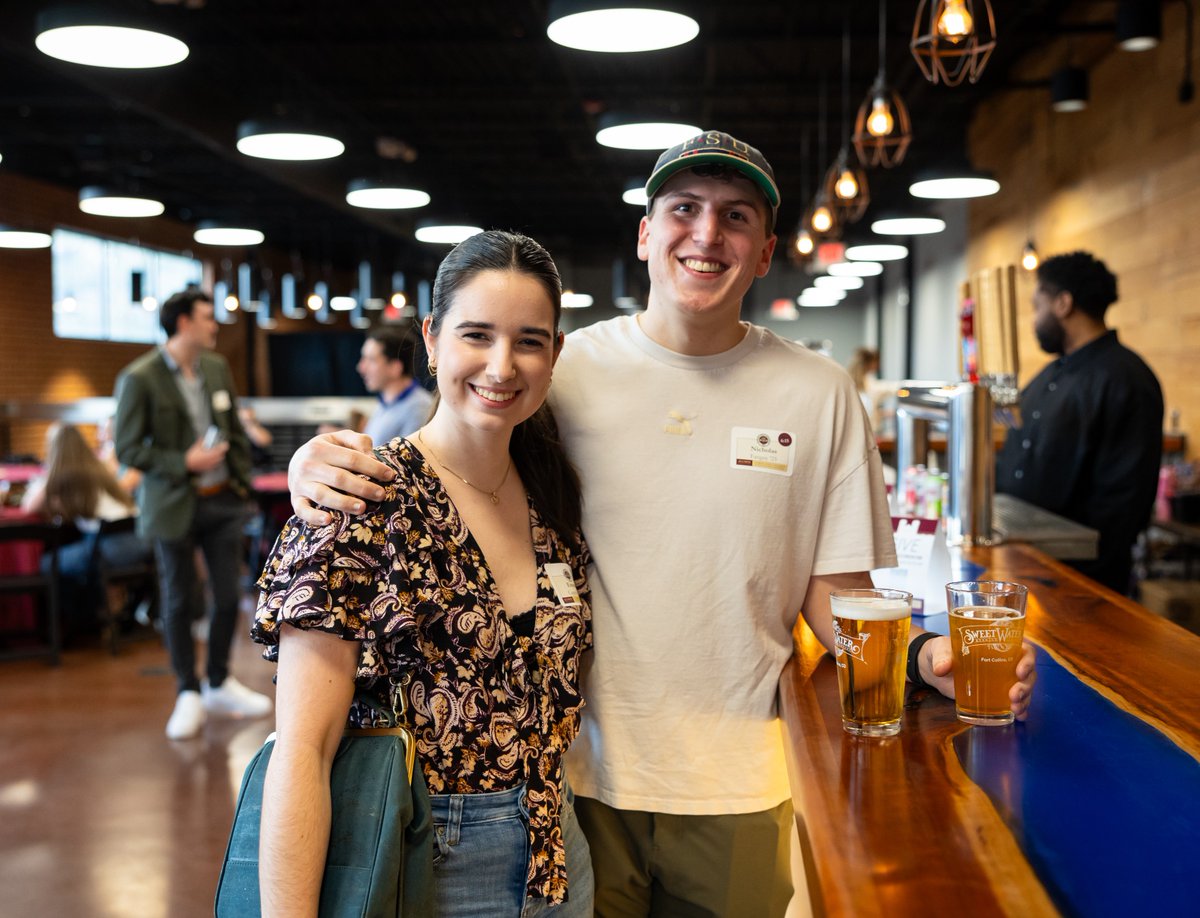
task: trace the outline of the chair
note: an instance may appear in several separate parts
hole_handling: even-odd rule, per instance
[[[0,598],[7,598],[8,627],[3,627],[5,637],[32,638],[34,642],[0,650],[0,660],[16,659],[49,655],[52,665],[60,665],[62,644],[62,621],[58,589],[58,550],[65,537],[63,527],[49,522],[21,521],[0,524]],[[28,613],[34,617],[33,626],[25,627],[16,619],[25,617],[26,609],[14,606],[12,600],[24,597],[32,602]],[[38,605],[44,620],[44,628],[37,627]],[[49,557],[49,565],[41,565],[40,557]]]
[[[110,521],[102,521],[94,540],[90,570],[96,580],[101,622],[107,634],[110,652],[115,656],[119,651],[122,622],[132,617],[133,604],[128,599],[122,608],[114,609],[111,600],[112,588],[122,586],[129,591],[140,586],[143,594],[153,603],[157,603],[158,577],[153,553],[148,550],[140,557],[108,558],[101,548],[103,542],[119,536],[133,536],[136,530],[136,518],[128,517]]]

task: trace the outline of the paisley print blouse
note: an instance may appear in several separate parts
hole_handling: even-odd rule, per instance
[[[431,794],[454,794],[499,791],[526,784],[531,852],[527,877],[527,894],[561,904],[568,889],[560,817],[563,788],[563,754],[578,732],[582,700],[579,694],[580,657],[592,642],[585,545],[574,548],[545,524],[531,500],[528,509],[538,569],[536,606],[513,621],[505,611],[482,553],[431,467],[411,444],[402,440],[376,450],[376,456],[399,473],[381,501],[356,518],[335,513],[332,523],[315,529],[293,517],[278,539],[259,584],[262,590],[252,635],[266,646],[265,658],[276,661],[281,624],[324,631],[361,644],[355,689],[389,710],[393,685],[400,685],[407,707],[405,718],[417,737],[418,756]],[[350,726],[378,726],[381,715],[356,699],[349,713]],[[552,583],[546,565],[556,565],[573,580],[578,596],[562,598]]]

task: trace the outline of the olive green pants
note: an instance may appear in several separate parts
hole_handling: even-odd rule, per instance
[[[576,797],[575,808],[591,850],[595,880],[595,916],[604,918],[783,918],[792,895],[789,853],[793,806],[789,800],[767,811],[734,815],[674,815],[614,809],[594,799]]]

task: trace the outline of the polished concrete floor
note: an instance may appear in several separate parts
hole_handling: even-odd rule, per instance
[[[180,742],[167,741],[163,731],[174,701],[174,685],[163,644],[153,637],[124,645],[116,658],[101,643],[67,651],[59,668],[38,660],[0,663],[0,918],[199,918],[213,915],[213,898],[242,772],[273,726],[273,717],[253,721],[211,720],[199,738]],[[247,686],[273,695],[273,665],[266,663],[248,637],[250,604],[246,600],[234,650],[231,672]],[[797,839],[792,837],[793,873],[797,892],[787,918],[811,916]],[[198,661],[203,661],[203,644],[197,646]]]
[[[163,731],[174,701],[174,684],[162,644],[153,638],[125,644],[116,658],[98,643],[67,651],[59,668],[38,660],[0,663],[0,917],[81,916],[85,918],[189,918],[209,915],[242,771],[273,726],[273,717],[253,721],[211,720],[199,738],[180,742],[167,741]],[[264,662],[247,636],[248,620],[244,611],[232,663],[232,673],[249,687],[272,694],[273,665]]]

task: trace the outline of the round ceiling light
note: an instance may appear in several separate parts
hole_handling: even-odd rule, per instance
[[[950,200],[967,199],[992,195],[1000,190],[1000,183],[989,176],[977,173],[951,173],[920,179],[909,186],[909,193],[915,197],[927,199],[943,199]]]
[[[918,216],[904,217],[897,216],[879,219],[871,223],[871,230],[879,235],[906,236],[933,234],[944,232],[946,224],[944,220],[934,217],[922,217]]]
[[[52,236],[46,233],[35,231],[22,230],[5,226],[0,226],[0,248],[17,249],[34,249],[49,248],[52,243]]]
[[[844,252],[846,258],[853,261],[868,261],[881,262],[901,260],[908,256],[908,248],[904,245],[885,243],[850,245]]]
[[[627,185],[622,195],[622,200],[626,203],[635,206],[645,208],[649,202],[645,190],[645,182],[641,180],[631,180]]]
[[[852,290],[861,289],[864,285],[863,279],[858,276],[837,276],[830,275],[816,277],[813,281],[814,288],[827,289]]]
[[[845,291],[832,289],[811,287],[802,291],[797,298],[797,302],[800,306],[811,308],[816,307],[820,308],[835,306],[845,298]]]
[[[283,123],[251,120],[243,122],[238,129],[237,149],[245,155],[257,158],[287,161],[311,161],[329,159],[341,155],[346,148],[343,142],[334,137]]]
[[[163,203],[154,199],[137,196],[124,195],[98,186],[89,186],[82,189],[79,194],[79,207],[81,211],[92,215],[127,218],[141,218],[161,215],[165,209]]]
[[[645,122],[614,123],[603,127],[596,133],[596,141],[604,146],[617,149],[662,151],[701,133],[701,129],[693,125],[677,122]]]
[[[436,244],[446,244],[455,245],[470,237],[483,231],[481,227],[463,224],[452,224],[426,223],[416,227],[415,236],[418,241]]]
[[[827,273],[834,277],[865,277],[876,276],[882,273],[884,269],[881,263],[869,261],[855,261],[830,264],[827,269]]]
[[[428,205],[431,199],[426,192],[393,184],[363,179],[350,181],[347,187],[346,201],[353,206],[369,209],[393,210],[418,208]]]
[[[566,289],[561,296],[561,304],[563,308],[586,308],[593,305],[594,299],[591,295],[584,293],[577,293]]]
[[[555,43],[572,49],[607,53],[642,52],[674,47],[689,42],[699,34],[699,25],[695,19],[676,11],[625,4],[608,4],[593,2],[552,2],[550,6],[550,22],[546,35]]]
[[[262,232],[254,229],[222,225],[210,222],[206,222],[199,225],[193,234],[194,241],[201,244],[217,246],[248,246],[261,244],[265,238]]]
[[[40,51],[53,58],[71,63],[118,69],[146,69],[173,65],[187,58],[190,50],[184,42],[166,33],[121,22],[116,14],[108,12],[87,17],[68,7],[61,10],[48,10],[38,16],[35,44]]]

